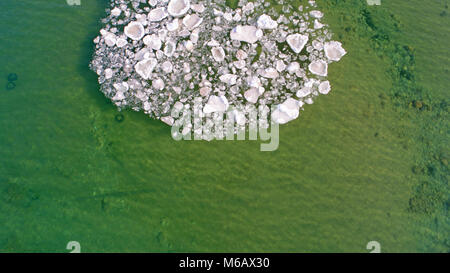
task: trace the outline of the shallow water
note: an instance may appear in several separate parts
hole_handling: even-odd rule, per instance
[[[380,241],[383,252],[449,251],[448,235],[449,225],[446,211],[429,214],[414,213],[407,209],[420,179],[410,169],[424,156],[420,152],[425,146],[416,130],[422,121],[406,110],[399,110],[386,94],[395,83],[388,71],[392,64],[388,58],[380,58],[363,35],[344,32],[346,9],[334,9],[331,1],[316,1],[326,14],[326,19],[349,53],[338,63],[331,64],[329,73],[333,91],[306,108],[299,119],[281,127],[279,149],[271,153],[260,152],[258,141],[174,142],[167,126],[140,113],[125,110],[123,123],[115,121],[117,110],[98,90],[96,75],[87,68],[93,49],[92,39],[96,37],[108,0],[81,0],[82,6],[68,6],[65,0],[1,0],[0,5],[1,28],[0,33],[0,87],[6,86],[8,73],[18,73],[17,87],[13,90],[0,89],[0,251],[67,252],[65,248],[68,241],[79,241],[83,251],[182,252],[189,251],[366,252],[367,241]],[[395,14],[403,24],[395,39],[417,47],[417,76],[420,83],[429,83],[429,92],[444,100],[448,94],[448,48],[448,16],[438,15],[444,8],[444,1],[397,1],[370,8]],[[425,10],[431,13],[430,20],[414,20]],[[443,142],[448,138],[448,130],[443,126]],[[428,59],[432,50],[434,63]],[[440,20],[433,29],[428,26]],[[433,37],[434,43],[424,43]],[[442,148],[448,152],[448,142]]]

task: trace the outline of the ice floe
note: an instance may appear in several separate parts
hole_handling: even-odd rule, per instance
[[[234,10],[215,1],[187,0],[111,0],[111,7],[108,11],[99,36],[94,39],[95,51],[90,67],[97,73],[101,91],[119,107],[141,111],[172,126],[176,121],[171,115],[171,110],[193,109],[196,103],[201,104],[200,115],[214,114],[226,111],[232,107],[254,106],[275,107],[270,116],[276,123],[286,123],[297,118],[305,105],[313,103],[317,96],[328,94],[331,90],[331,83],[326,80],[329,65],[340,60],[347,53],[340,42],[332,40],[332,34],[324,20],[324,13],[318,10],[314,1],[295,7],[285,2],[281,11],[274,11],[269,2],[240,0]],[[239,125],[245,125],[247,120],[240,110],[232,110]],[[191,128],[183,128],[186,132]]]

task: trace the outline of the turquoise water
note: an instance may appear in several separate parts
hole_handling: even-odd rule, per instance
[[[264,252],[366,252],[367,241],[378,240],[384,252],[449,252],[448,184],[448,107],[440,105],[448,99],[448,66],[449,16],[440,14],[446,10],[444,1],[393,1],[368,9],[376,29],[367,29],[367,17],[361,15],[365,5],[362,1],[317,1],[333,31],[349,53],[341,62],[332,65],[329,72],[334,91],[308,107],[299,119],[280,128],[280,145],[277,151],[269,153],[259,152],[259,143],[253,141],[211,142],[174,142],[167,126],[140,113],[124,111],[124,122],[115,121],[117,110],[99,91],[96,75],[87,68],[93,51],[92,40],[98,33],[108,0],[83,0],[81,6],[68,6],[64,0],[2,0],[0,4],[1,27],[0,32],[0,87],[6,86],[8,73],[18,73],[17,87],[12,90],[0,89],[0,252],[65,252],[68,241],[79,241],[83,252],[204,252]],[[396,54],[390,55],[394,43],[415,47],[414,82],[404,88],[403,81],[396,78]],[[395,88],[408,91],[412,84],[426,87],[423,97],[393,96]],[[419,111],[408,103],[417,100],[434,107]],[[373,35],[384,30],[390,37],[389,41],[374,41]]]

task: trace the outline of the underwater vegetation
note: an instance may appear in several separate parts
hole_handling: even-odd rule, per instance
[[[115,117],[115,121],[119,123],[123,122],[125,118],[123,114],[119,113],[120,114],[116,114]]]
[[[404,113],[413,120],[417,126],[413,133],[418,142],[423,144],[421,150],[417,152],[416,165],[411,166],[411,171],[420,182],[415,187],[413,195],[409,201],[409,211],[414,214],[421,214],[437,220],[441,215],[443,219],[448,219],[450,196],[448,181],[449,171],[448,167],[449,149],[448,141],[449,123],[449,105],[448,100],[434,96],[432,92],[417,82],[416,75],[416,63],[415,50],[411,45],[399,43],[396,38],[402,31],[402,24],[399,18],[384,10],[366,6],[355,1],[345,1],[329,0],[328,5],[344,8],[348,6],[354,7],[359,5],[359,9],[353,9],[356,14],[342,14],[342,22],[350,25],[343,28],[347,35],[358,35],[368,39],[372,48],[380,58],[388,58],[391,64],[387,72],[391,77],[394,84],[390,90],[385,90],[378,97],[383,98],[389,97],[399,113]],[[450,240],[443,240],[443,247],[450,252]],[[447,15],[448,5],[445,3],[444,10],[440,14],[441,18]],[[351,20],[359,22],[356,24],[349,24]]]

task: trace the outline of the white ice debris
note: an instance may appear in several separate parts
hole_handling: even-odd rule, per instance
[[[148,58],[150,59],[146,59],[137,63],[135,67],[136,72],[144,79],[149,79],[150,76],[153,70],[157,64],[157,60],[154,58]]]
[[[153,35],[148,35],[144,37],[143,42],[146,45],[150,48],[154,50],[158,50],[161,48],[162,44],[162,42],[160,38],[155,34],[151,34]]]
[[[321,60],[317,60],[319,61],[314,61],[310,63],[308,67],[311,72],[316,75],[321,76],[327,76],[328,71],[327,73],[328,66],[326,62]]]
[[[297,62],[294,62],[290,63],[287,67],[287,71],[291,74],[298,72],[300,69],[300,64]]]
[[[187,13],[190,8],[190,0],[170,0],[169,4],[168,5],[168,13],[173,16],[176,17],[182,16],[183,15]]]
[[[164,81],[160,78],[158,78],[152,81],[152,87],[157,90],[163,90],[165,86]]]
[[[116,17],[120,16],[121,12],[122,12],[120,8],[116,7],[111,10],[111,14]]]
[[[297,91],[296,96],[299,98],[303,98],[308,96],[313,92],[313,88],[316,82],[316,80],[310,79],[309,80],[305,82],[304,86],[299,90]]]
[[[342,48],[342,44],[340,42],[334,41],[329,42],[325,43],[324,48],[326,57],[330,60],[335,61],[339,61],[346,53],[345,49]]]
[[[252,87],[244,93],[244,96],[247,101],[254,104],[255,103],[256,103],[260,95],[259,90],[258,88],[254,87]]]
[[[171,73],[173,69],[173,66],[171,62],[170,61],[166,61],[161,64],[161,69],[166,73]]]
[[[297,118],[304,104],[312,104],[316,96],[328,94],[331,90],[331,83],[326,79],[329,64],[340,60],[347,53],[340,42],[331,40],[332,34],[324,20],[324,13],[318,10],[314,0],[297,7],[285,2],[281,11],[277,13],[261,0],[250,2],[246,0],[239,1],[237,9],[222,6],[222,1],[184,0],[111,0],[111,6],[99,36],[94,39],[95,53],[90,65],[91,69],[97,73],[101,90],[116,106],[141,111],[172,126],[178,121],[172,111],[192,111],[197,103],[201,106],[198,111],[202,117],[213,116],[236,107],[275,107],[269,116],[274,121],[282,124]],[[245,114],[240,110],[233,109],[234,119],[240,125],[245,126],[247,122]],[[192,127],[184,127],[181,134],[189,133]]]
[[[239,60],[243,60],[247,59],[248,55],[246,52],[240,49],[236,52],[236,58]]]
[[[297,34],[294,34],[287,36],[286,40],[288,44],[295,53],[300,53],[308,41],[309,39],[307,35]]]
[[[161,8],[156,8],[150,11],[148,15],[148,20],[152,22],[155,22],[160,21],[168,16],[167,12],[165,7],[159,7]]]
[[[191,7],[192,10],[198,13],[203,13],[205,10],[205,6],[201,3],[197,4],[192,4]]]
[[[314,11],[310,11],[310,15],[315,18],[319,19],[323,17],[323,13],[322,12],[317,10],[312,10]]]
[[[131,22],[124,28],[124,32],[126,36],[134,40],[140,40],[145,34],[145,30],[142,24],[138,22]]]
[[[115,35],[112,33],[106,33],[108,34],[104,35],[105,43],[107,46],[112,47],[116,45],[117,39],[116,35]]]
[[[303,104],[303,103],[292,98],[289,98],[281,104],[276,107],[275,111],[272,112],[272,120],[280,124],[284,124],[292,120],[296,119],[299,115],[300,106],[301,108]]]
[[[116,46],[120,48],[124,47],[128,43],[126,39],[122,38],[118,38],[116,42]]]
[[[167,27],[166,27],[168,31],[174,31],[178,30],[179,26],[179,20],[177,19],[173,19],[172,21],[167,23]]]
[[[276,70],[279,72],[281,72],[285,70],[287,66],[286,65],[282,60],[278,60],[276,63]]]
[[[227,74],[223,75],[219,77],[220,81],[222,81],[222,82],[227,84],[228,85],[232,85],[236,84],[237,78],[238,78],[237,75],[231,74]]]
[[[113,75],[113,73],[112,69],[108,68],[106,69],[105,70],[105,79],[111,79]]]
[[[189,15],[189,14],[185,16],[183,20],[183,25],[189,30],[191,30],[197,27],[202,23],[203,19],[201,18],[196,14]]]
[[[213,57],[215,61],[220,62],[224,60],[225,58],[225,53],[222,47],[213,47],[211,50]]]
[[[278,27],[278,23],[269,16],[269,15],[264,14],[260,16],[257,21],[257,26],[261,29],[275,29]]]
[[[239,25],[237,26],[231,30],[230,35],[231,39],[245,42],[250,43],[256,43],[263,35],[262,31],[256,27],[248,25],[242,26],[243,25]]]
[[[207,97],[210,93],[212,89],[210,88],[212,87],[206,86],[205,87],[201,87],[199,90],[200,94],[204,97]]]
[[[274,79],[278,77],[279,75],[278,71],[274,68],[271,67],[267,68],[261,71],[260,75],[266,78]]]
[[[208,101],[204,107],[203,110],[204,113],[209,114],[207,113],[220,112],[225,112],[227,109],[229,105],[228,101],[225,96],[217,96],[213,95],[211,96],[210,96]]]
[[[331,88],[329,81],[325,81],[321,83],[320,84],[318,88],[319,93],[324,94],[328,94],[330,92]]]

